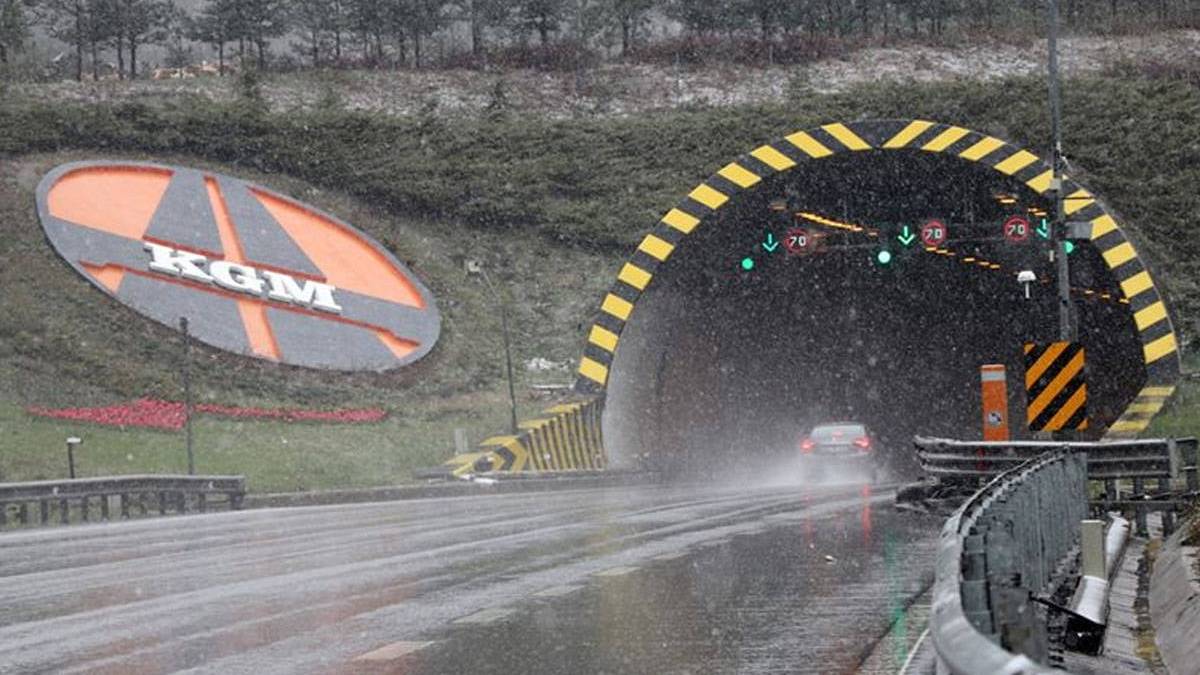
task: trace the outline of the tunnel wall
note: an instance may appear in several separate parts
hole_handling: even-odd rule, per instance
[[[766,178],[806,163],[839,154],[871,150],[919,150],[973,162],[1017,180],[1040,196],[1051,196],[1052,167],[1032,153],[994,137],[961,127],[921,120],[884,120],[826,124],[820,128],[797,132],[756,149],[721,168],[668,211],[621,268],[611,289],[603,299],[580,362],[576,388],[600,398],[651,386],[684,388],[699,398],[710,394],[703,390],[704,372],[688,374],[694,381],[673,377],[657,383],[653,378],[656,363],[632,364],[630,375],[613,381],[611,369],[624,332],[635,311],[668,312],[688,311],[684,302],[655,302],[645,308],[638,306],[646,290],[685,238],[741,192],[755,189]],[[1166,307],[1143,261],[1115,218],[1090,191],[1068,177],[1064,179],[1065,209],[1069,220],[1090,223],[1090,238],[1080,245],[1093,247],[1118,283],[1137,333],[1146,377],[1138,396],[1108,425],[1108,437],[1131,436],[1143,430],[1174,389],[1180,370],[1176,335]],[[605,424],[605,446],[640,444],[639,431]],[[639,336],[639,340],[696,340],[693,350],[715,349],[695,336],[669,335],[670,329],[657,328],[663,335]]]

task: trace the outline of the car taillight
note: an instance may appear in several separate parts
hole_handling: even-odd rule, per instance
[[[860,437],[853,441],[854,445],[862,451],[869,451],[871,447],[871,440],[867,437]]]
[[[814,441],[810,438],[806,438],[801,441],[800,446],[801,452],[806,453],[811,453],[815,446]]]

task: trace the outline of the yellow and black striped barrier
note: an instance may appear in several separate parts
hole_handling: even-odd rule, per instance
[[[1060,341],[1044,344],[1028,343],[1024,345],[1025,383],[1027,398],[1027,422],[1030,431],[1084,430],[1088,427],[1087,410],[1087,388],[1085,374],[1085,351],[1083,345],[1077,342]]]
[[[488,471],[519,472],[541,472],[607,469],[607,458],[603,448],[601,430],[602,399],[594,398],[586,401],[556,405],[545,410],[541,416],[518,423],[518,434],[492,436],[481,442],[478,451],[457,455],[444,463],[455,476]]]

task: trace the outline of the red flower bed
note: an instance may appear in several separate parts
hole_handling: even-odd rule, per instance
[[[110,426],[134,427],[169,430],[180,430],[185,422],[184,403],[144,398],[127,404],[98,407],[60,408],[26,407],[28,414],[44,417],[81,421]],[[386,411],[378,408],[322,410],[226,406],[215,404],[198,404],[193,407],[193,413],[248,419],[270,419],[288,422],[307,421],[338,423],[370,423],[382,421],[387,415]]]
[[[180,403],[149,399],[140,399],[131,403],[100,407],[62,408],[55,409],[32,406],[25,409],[28,413],[37,416],[88,422],[111,426],[129,426],[158,429],[175,430],[181,429],[184,424],[184,405]]]

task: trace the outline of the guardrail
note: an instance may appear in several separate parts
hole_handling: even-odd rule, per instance
[[[56,521],[61,524],[92,521],[94,515],[101,520],[149,515],[156,510],[159,516],[169,513],[205,512],[215,507],[240,510],[245,493],[245,478],[240,476],[132,475],[124,476],[0,484],[0,528],[12,526],[47,525]]]
[[[1030,599],[1053,583],[1056,571],[1079,539],[1079,523],[1087,512],[1087,458],[1083,453],[1058,450],[1027,461],[998,475],[966,501],[944,525],[938,550],[930,631],[937,654],[939,674],[972,675],[979,673],[1042,673],[1061,672],[1040,663],[1046,659],[1045,631]]]
[[[1149,479],[1168,480],[1187,473],[1189,491],[1197,490],[1196,473],[1198,445],[1197,438],[1131,440],[1087,442],[1026,441],[964,441],[917,436],[914,441],[922,468],[929,475],[944,478],[972,479],[994,476],[1025,461],[1053,450],[1082,451],[1088,454],[1088,476],[1089,480]]]

